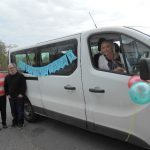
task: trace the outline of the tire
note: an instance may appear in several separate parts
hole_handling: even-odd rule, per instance
[[[34,112],[33,108],[29,100],[26,100],[24,103],[24,115],[25,119],[29,122],[35,122],[37,120],[37,116]]]

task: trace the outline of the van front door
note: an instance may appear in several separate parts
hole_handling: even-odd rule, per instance
[[[111,132],[115,130],[110,130],[113,129],[121,131],[128,133],[130,129],[130,125],[132,116],[134,111],[132,102],[130,100],[128,93],[128,82],[129,76],[112,72],[110,72],[107,70],[103,70],[103,71],[95,67],[92,63],[92,59],[91,59],[93,56],[90,57],[90,54],[88,50],[89,49],[88,44],[86,45],[88,35],[85,35],[85,38],[83,35],[83,41],[84,45],[82,45],[81,58],[82,62],[82,72],[83,78],[82,76],[84,92],[86,104],[86,111],[88,124],[91,125],[90,123],[94,123],[93,130],[96,129],[98,133],[99,132],[102,133],[107,134],[110,136],[115,136],[116,132]],[[97,36],[93,37],[93,41],[89,44],[91,49],[92,53],[96,49],[96,45],[93,45],[97,43],[98,43],[98,39],[96,43],[96,38],[99,36],[95,35]],[[124,140],[128,137],[124,134],[122,137],[118,137]],[[117,136],[122,136],[119,132]]]

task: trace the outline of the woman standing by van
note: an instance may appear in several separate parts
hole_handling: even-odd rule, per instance
[[[22,128],[24,124],[24,98],[26,90],[26,81],[23,75],[18,72],[15,64],[9,64],[8,67],[9,74],[6,76],[5,81],[5,91],[7,96],[8,96],[10,102],[12,117],[13,115],[12,126],[12,127],[19,126],[17,127]]]

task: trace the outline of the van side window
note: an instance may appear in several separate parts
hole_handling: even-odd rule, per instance
[[[19,66],[19,62],[21,61],[25,63],[26,64],[30,65],[31,66],[37,66],[36,57],[36,51],[33,49],[25,49],[27,50],[18,51],[11,53],[11,57],[12,63],[15,63],[17,67],[18,70],[22,72],[26,72],[21,70],[20,70]]]
[[[138,64],[141,58],[146,58],[150,57],[150,48],[144,45],[136,40],[125,35],[121,35],[122,43],[123,51],[124,49],[124,54],[126,59],[128,70],[130,74],[138,74],[139,72]]]
[[[15,62],[18,69],[18,67],[19,61],[23,61],[23,62],[27,63],[27,61],[26,54],[24,53],[20,54],[16,54],[15,57]]]
[[[36,66],[36,56],[35,52],[28,52],[27,55],[28,64],[31,66]]]
[[[65,41],[49,44],[43,46],[37,47],[31,49],[27,49],[14,52],[11,53],[11,57],[12,63],[14,63],[17,65],[17,69],[20,70],[19,66],[19,62],[21,61],[30,66],[35,67],[41,67],[49,65],[51,65],[51,63],[55,62],[56,64],[57,65],[55,66],[60,68],[55,72],[48,75],[69,75],[73,73],[76,70],[77,66],[77,41],[76,39],[72,39],[70,40]],[[61,59],[59,58],[62,58],[61,61],[57,61]],[[59,64],[58,66],[57,64],[58,62]],[[64,64],[65,62],[65,66]]]
[[[61,41],[63,42],[54,43],[40,47],[39,49],[40,53],[40,66],[45,66],[54,62],[56,62],[61,58],[67,54],[67,52],[71,51],[76,58],[76,60],[75,60],[70,63],[68,59],[67,62],[68,60],[68,65],[63,68],[62,68],[54,73],[51,74],[54,75],[69,75],[73,73],[77,67],[77,40],[75,39],[71,39],[73,40]]]
[[[42,52],[41,55],[41,63],[44,64],[48,64],[50,59],[49,56],[49,52]]]

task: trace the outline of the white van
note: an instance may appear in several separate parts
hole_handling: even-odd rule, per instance
[[[132,102],[129,94],[128,81],[131,76],[140,74],[138,64],[142,58],[150,58],[150,35],[134,28],[126,27],[109,27],[107,28],[103,28],[92,30],[86,32],[73,35],[36,44],[32,46],[10,51],[9,56],[11,63],[16,63],[17,67],[24,73],[27,81],[27,99],[25,103],[25,118],[29,121],[34,121],[36,114],[38,114],[62,121],[94,132],[99,133],[147,148],[150,148],[150,104],[139,105]],[[114,50],[119,56],[122,64],[125,69],[125,71],[121,73],[116,72],[105,69],[99,68],[97,64],[98,59],[97,55],[101,55],[98,50],[99,46],[98,44],[101,39],[111,40],[115,44]]]

